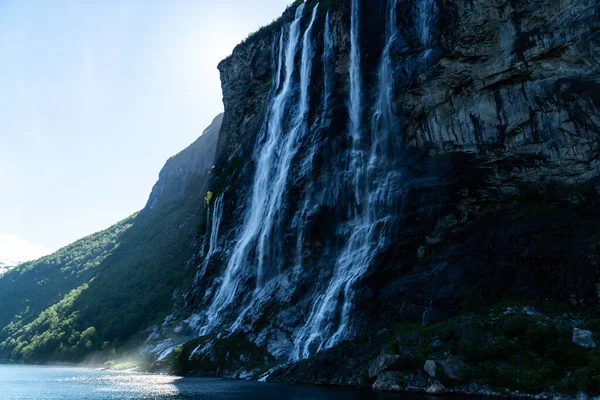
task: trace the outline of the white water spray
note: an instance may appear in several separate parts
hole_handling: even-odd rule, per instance
[[[370,168],[383,161],[381,158],[389,159],[394,156],[394,146],[393,142],[397,132],[396,120],[393,114],[392,107],[392,99],[394,88],[394,63],[391,54],[391,50],[398,37],[398,30],[396,16],[396,5],[397,0],[388,0],[387,8],[386,29],[386,44],[383,51],[380,64],[378,95],[373,114],[371,130],[371,143]]]
[[[286,67],[283,82],[276,78],[275,86],[280,89],[271,103],[268,111],[264,143],[255,150],[258,154],[251,199],[246,217],[226,269],[223,280],[207,312],[207,322],[202,332],[207,333],[221,322],[222,312],[235,300],[239,300],[241,286],[251,278],[256,278],[256,287],[250,302],[230,327],[230,331],[235,331],[239,326],[245,314],[262,291],[268,281],[279,273],[283,257],[280,247],[282,242],[273,239],[273,234],[281,227],[282,201],[285,193],[291,164],[299,148],[307,129],[307,117],[309,106],[309,85],[314,53],[311,36],[318,6],[313,11],[311,21],[303,36],[301,64],[300,68],[299,97],[297,104],[292,103],[296,89],[294,79],[295,59],[300,39],[300,25],[305,5],[301,4],[296,11],[295,20],[290,24],[285,52],[280,51],[284,40],[280,37],[280,48],[277,73],[279,78],[282,72],[281,68]],[[290,123],[287,119],[288,110],[292,110],[294,117]]]
[[[415,25],[419,39],[423,47],[427,49],[431,48],[433,44],[433,36],[432,34],[439,12],[436,2],[436,0],[418,0],[417,3],[415,19]]]
[[[212,209],[212,217],[207,219],[207,224],[210,228],[209,247],[202,263],[202,265],[196,274],[194,279],[194,283],[190,291],[186,292],[186,306],[188,302],[187,298],[192,294],[196,294],[198,292],[200,281],[204,276],[212,257],[218,251],[218,246],[219,230],[223,215],[223,205],[224,191],[214,201]],[[207,216],[211,217],[210,207],[207,207]]]
[[[352,235],[344,252],[337,261],[334,270],[334,274],[325,292],[314,301],[310,315],[305,324],[296,334],[294,340],[294,348],[291,358],[295,360],[306,358],[318,351],[338,343],[346,329],[347,324],[346,317],[350,313],[342,302],[347,303],[350,289],[356,279],[361,275],[362,266],[358,263],[363,260],[352,259],[355,255],[349,249],[356,246],[356,239],[364,235],[351,228]],[[348,174],[352,181],[356,203],[360,204],[364,193],[364,189],[361,183],[364,172],[364,154],[360,148],[361,138],[362,111],[361,102],[362,93],[361,62],[359,40],[359,0],[352,0],[351,17],[351,36],[350,73],[349,130],[352,140],[352,144]],[[341,311],[343,321],[337,325],[336,320]]]

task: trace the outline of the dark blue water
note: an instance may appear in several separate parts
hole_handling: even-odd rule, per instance
[[[285,385],[240,381],[229,381],[207,378],[184,378],[166,375],[152,375],[133,373],[118,373],[79,368],[64,367],[0,365],[0,400],[51,400],[58,399],[62,400],[149,399],[158,400],[171,399],[230,400],[268,400],[272,399],[295,400],[390,400],[394,399],[411,400],[425,400],[426,396],[411,394],[386,394],[354,389],[325,388],[295,385]]]

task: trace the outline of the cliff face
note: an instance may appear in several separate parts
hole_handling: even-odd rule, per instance
[[[208,236],[196,278],[182,298],[177,329],[184,340],[234,331],[278,361],[301,360],[400,322],[436,323],[476,304],[491,304],[506,298],[548,299],[595,307],[599,302],[598,233],[594,217],[597,204],[599,110],[600,4],[591,0],[492,1],[430,0],[385,1],[381,0],[297,4],[285,12],[278,28],[261,31],[234,50],[233,55],[220,64],[225,109],[212,188]],[[206,358],[215,343],[208,341],[188,354],[191,361]],[[168,322],[160,328],[166,332],[173,328]]]
[[[191,190],[198,185],[198,182],[205,179],[207,171],[212,167],[215,156],[216,148],[223,119],[223,114],[219,114],[212,122],[195,142],[179,153],[169,159],[161,171],[158,180],[153,189],[149,198],[146,208],[153,209],[161,204],[182,196],[189,195]]]

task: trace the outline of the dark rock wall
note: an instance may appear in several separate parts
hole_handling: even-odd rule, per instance
[[[389,212],[394,225],[383,240],[387,242],[356,286],[354,332],[365,333],[399,320],[436,321],[475,303],[493,301],[509,296],[550,298],[598,306],[598,261],[597,190],[600,117],[600,4],[593,0],[492,1],[437,0],[430,41],[423,43],[415,16],[420,5],[415,0],[398,1],[397,16],[401,39],[391,50],[394,66],[393,111],[398,123],[390,139],[402,157],[395,157],[393,167],[402,170],[403,182]],[[297,329],[302,326],[316,298],[333,274],[333,267],[345,241],[339,230],[347,221],[351,194],[343,184],[345,154],[349,148],[348,121],[350,30],[349,1],[322,8],[317,16],[309,117],[310,133],[295,157],[285,196],[284,223],[282,234],[283,269],[293,284],[249,313],[243,328],[252,340],[269,348],[272,354],[285,358]],[[214,187],[226,192],[221,239],[223,250],[212,262],[203,284],[209,292],[219,285],[233,243],[248,206],[257,149],[275,77],[280,29],[250,38],[220,64],[225,110],[218,146]],[[360,1],[364,120],[369,122],[376,99],[380,61],[385,42],[386,1]],[[332,23],[334,91],[329,99],[324,98],[323,26],[327,10]],[[303,270],[291,273],[298,233],[297,219],[304,201],[312,205],[303,222]],[[315,148],[313,165],[308,176],[301,163]],[[250,282],[247,294],[239,299],[240,308],[253,289]],[[284,16],[284,24],[293,19],[293,10]],[[199,312],[207,305],[201,301],[193,306]],[[307,15],[302,22],[303,29],[309,24]]]

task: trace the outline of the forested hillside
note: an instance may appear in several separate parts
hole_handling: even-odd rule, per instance
[[[37,261],[24,264],[0,277],[0,350],[0,358],[29,361],[68,360],[77,361],[94,351],[112,349],[153,321],[165,316],[172,306],[174,290],[185,287],[194,271],[192,261],[200,245],[198,241],[205,229],[206,183],[209,176],[221,122],[220,115],[195,143],[170,160],[163,170],[157,187],[165,186],[160,192],[155,187],[147,208],[110,228],[81,240]]]

